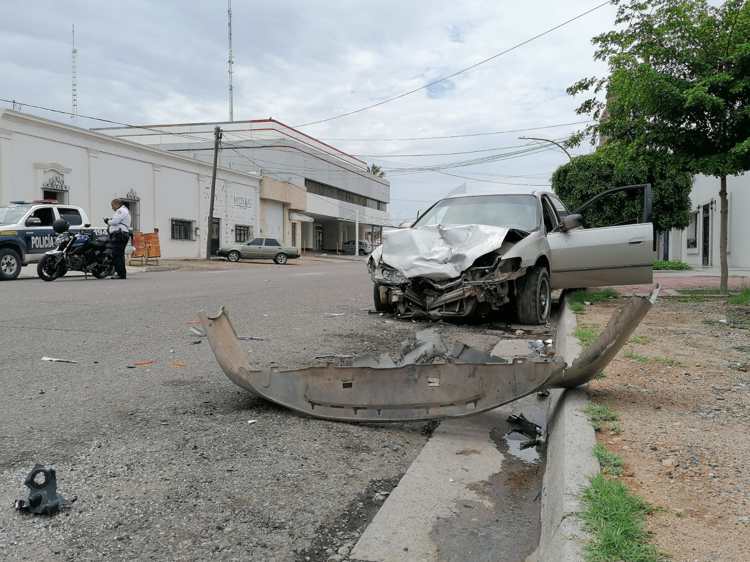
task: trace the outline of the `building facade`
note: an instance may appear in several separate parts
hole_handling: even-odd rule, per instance
[[[344,242],[355,239],[355,228],[359,226],[359,239],[379,242],[383,225],[389,225],[390,184],[386,179],[370,174],[366,163],[333,147],[273,119],[216,123],[196,123],[169,125],[150,125],[141,127],[97,129],[103,133],[209,162],[213,158],[214,128],[220,126],[223,135],[219,160],[223,166],[261,175],[265,186],[261,191],[262,221],[262,234],[270,236],[282,231],[285,243],[305,249],[339,251]],[[291,201],[289,193],[304,189],[304,206],[297,200]]]
[[[695,268],[720,268],[720,201],[719,196],[720,182],[719,178],[706,176],[695,176],[690,196],[691,206],[690,223],[686,229],[670,231],[660,250],[660,258],[684,261]],[[750,269],[750,221],[747,216],[750,211],[750,174],[727,177],[728,205],[728,226],[727,255],[729,267],[737,269]]]
[[[0,206],[15,200],[54,200],[82,207],[96,225],[103,225],[102,217],[111,215],[110,200],[120,197],[130,209],[135,230],[159,233],[162,258],[203,258],[206,251],[212,165],[189,156],[167,151],[23,113],[0,110]],[[218,168],[214,206],[214,224],[212,230],[212,246],[251,239],[259,234],[261,227],[261,178],[256,172],[222,167]]]

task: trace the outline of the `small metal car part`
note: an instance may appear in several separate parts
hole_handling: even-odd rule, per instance
[[[14,505],[16,510],[37,514],[52,515],[58,512],[66,505],[66,501],[62,496],[57,493],[56,472],[54,468],[36,464],[26,478],[24,484],[29,490],[29,495],[27,499],[20,499],[16,500]]]

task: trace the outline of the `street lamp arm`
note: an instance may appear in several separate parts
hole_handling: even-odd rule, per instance
[[[572,163],[573,159],[571,155],[565,147],[561,144],[553,140],[544,138],[522,136],[518,139],[527,140],[534,140],[538,141],[547,142],[553,144],[559,148],[564,152]]]

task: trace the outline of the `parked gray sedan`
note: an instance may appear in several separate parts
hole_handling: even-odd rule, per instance
[[[299,257],[299,251],[294,247],[281,246],[277,240],[273,238],[256,238],[246,243],[238,243],[223,247],[216,253],[220,256],[225,257],[230,261],[237,262],[242,258],[249,259],[272,259],[278,264],[286,264],[289,259],[293,259]]]

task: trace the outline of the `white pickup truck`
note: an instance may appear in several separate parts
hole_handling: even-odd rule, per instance
[[[39,261],[46,251],[54,248],[56,236],[52,228],[55,220],[60,219],[66,220],[73,231],[91,228],[90,220],[85,211],[80,207],[47,201],[13,201],[9,205],[0,207],[0,280],[12,280],[18,277],[22,266]],[[106,227],[98,227],[91,230],[106,232]]]

